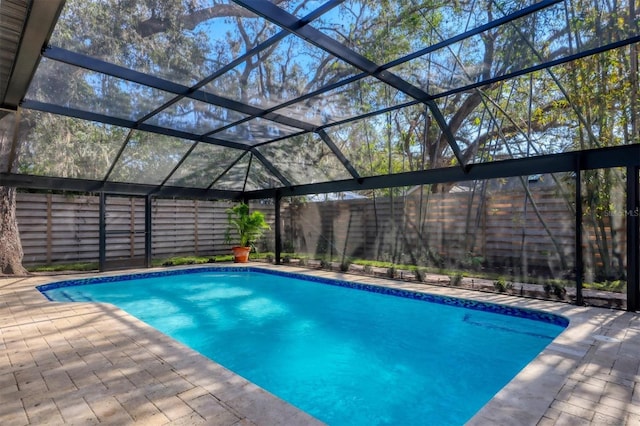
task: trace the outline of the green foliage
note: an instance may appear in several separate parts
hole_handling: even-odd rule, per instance
[[[97,262],[78,262],[74,263],[69,263],[49,265],[39,265],[26,268],[29,272],[53,272],[76,271],[93,271],[98,270],[99,266]]]
[[[463,261],[463,266],[473,269],[480,269],[485,262],[485,258],[481,256],[475,255],[471,252],[467,253],[464,260]]]
[[[561,300],[565,299],[567,291],[564,285],[554,282],[547,282],[543,285],[543,289],[546,297],[550,297],[552,293],[554,295]]]
[[[219,262],[226,262],[233,261],[233,255],[219,255],[217,256],[179,256],[171,257],[163,259],[156,259],[152,260],[152,266],[166,266],[196,265]]]
[[[226,211],[229,225],[226,231],[225,237],[226,243],[232,243],[237,242],[238,246],[246,247],[253,246],[256,240],[262,236],[265,230],[270,229],[269,225],[267,224],[263,213],[256,210],[250,214],[249,207],[246,203],[239,203]]]
[[[451,276],[450,277],[450,285],[455,286],[459,286],[461,283],[463,278],[463,274],[461,273],[457,273]]]
[[[396,270],[395,266],[390,266],[387,270],[387,276],[390,278],[394,278],[396,274]]]
[[[230,262],[234,261],[234,256],[232,255],[219,255],[214,257],[215,262]]]
[[[387,262],[370,260],[362,259],[353,259],[353,263],[360,265],[373,267],[384,268],[388,268],[394,265],[392,262]]]
[[[625,280],[606,280],[602,282],[586,283],[583,284],[584,288],[597,290],[604,291],[620,293],[626,293],[627,283]]]
[[[193,256],[189,256],[185,257],[177,257],[166,259],[159,264],[166,267],[170,266],[187,265],[207,263],[209,259],[204,258],[200,258]]]
[[[494,281],[493,285],[495,290],[501,293],[513,290],[513,283],[508,282],[502,277],[500,277],[500,278],[495,281]]]

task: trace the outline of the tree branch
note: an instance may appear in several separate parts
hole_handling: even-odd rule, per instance
[[[236,4],[215,4],[214,6],[197,10],[191,11],[173,19],[166,17],[158,17],[154,16],[137,24],[136,31],[141,37],[146,38],[168,30],[172,21],[177,22],[184,28],[192,30],[201,23],[211,19],[224,17],[231,18],[254,18],[257,16],[248,10]],[[278,4],[285,0],[280,0],[273,3]]]

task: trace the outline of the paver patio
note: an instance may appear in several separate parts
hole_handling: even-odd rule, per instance
[[[310,416],[111,305],[102,304],[49,302],[34,288],[38,285],[70,277],[66,276],[34,276],[25,278],[0,278],[0,424],[9,425],[70,423],[152,424],[273,425],[312,425],[321,423]],[[566,316],[571,322],[567,330],[562,334],[484,407],[468,424],[473,425],[640,425],[640,317],[633,313],[565,304],[450,288],[286,267],[278,267],[294,271],[385,285],[545,310]]]

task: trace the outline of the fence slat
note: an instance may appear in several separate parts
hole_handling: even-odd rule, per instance
[[[460,259],[470,256],[482,257],[497,264],[511,264],[524,252],[531,266],[547,267],[550,262],[557,262],[557,249],[530,204],[524,209],[525,198],[519,193],[504,192],[471,198],[469,193],[429,194],[420,211],[420,201],[416,194],[405,199],[395,198],[393,204],[387,199],[378,198],[374,204],[370,199],[343,200],[318,203],[282,204],[283,250],[379,259],[399,251],[406,259],[444,257]],[[26,265],[67,261],[98,261],[99,200],[97,196],[67,196],[63,195],[18,193],[17,214]],[[226,201],[154,199],[152,206],[152,252],[154,258],[196,254],[206,256],[230,253],[224,237],[227,226],[226,210],[232,205]],[[116,240],[109,236],[107,257],[140,255],[140,244],[144,248],[144,236],[128,232],[144,230],[144,202],[141,198],[110,197],[108,201],[107,230],[127,232]],[[561,252],[570,260],[574,258],[574,218],[565,201],[551,189],[539,189],[533,195],[538,210]],[[274,251],[274,225],[259,245],[260,251]],[[257,204],[251,206],[264,212],[268,222],[274,224],[273,206]],[[595,238],[593,232],[587,230],[583,240],[589,254]],[[592,253],[594,262],[600,259],[600,253]],[[624,229],[615,229],[619,235],[624,235]],[[525,245],[522,249],[523,234]]]

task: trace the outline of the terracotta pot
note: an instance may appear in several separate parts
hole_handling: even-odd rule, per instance
[[[248,262],[249,255],[251,248],[252,247],[245,247],[235,246],[237,247],[232,247],[232,249],[234,256],[234,262],[237,263],[244,263]]]

